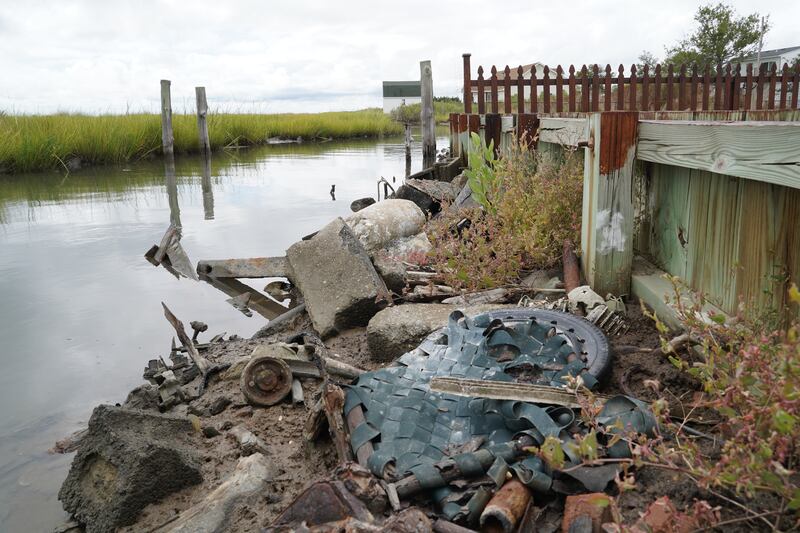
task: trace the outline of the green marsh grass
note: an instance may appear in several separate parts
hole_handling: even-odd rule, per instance
[[[119,163],[145,158],[161,151],[161,127],[159,115],[149,114],[104,115],[96,116],[76,114],[34,115],[11,115],[0,113],[0,173],[15,173],[64,168],[67,162],[76,157],[85,165]],[[272,137],[291,139],[301,137],[305,140],[372,137],[402,133],[402,127],[377,108],[357,111],[308,114],[210,114],[208,118],[209,135],[212,149],[262,144]],[[175,153],[190,153],[199,151],[196,115],[175,114],[173,120]]]

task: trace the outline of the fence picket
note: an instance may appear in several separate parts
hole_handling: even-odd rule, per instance
[[[568,85],[569,89],[568,100],[568,104],[569,112],[575,112],[576,108],[576,101],[575,74],[574,76],[575,70],[574,65],[570,65],[569,70],[569,74]]]
[[[591,100],[590,106],[593,111],[599,111],[599,98],[600,88],[599,69],[597,64],[593,64],[592,69],[593,74],[592,77]]]
[[[543,70],[543,113],[550,113],[550,87],[549,68],[546,64]]]
[[[612,74],[611,68],[608,63],[605,68],[604,87],[604,111],[611,111],[612,97]]]
[[[654,105],[654,111],[660,111],[661,107],[661,65],[657,64],[655,68],[654,91],[654,97],[653,101]]]
[[[478,92],[478,113],[481,115],[485,114],[485,101],[484,78],[483,73],[484,75],[483,67],[479,65],[478,70],[478,78],[477,82]]]
[[[777,70],[776,63],[772,62],[769,75],[769,87],[767,107],[769,110],[774,109],[776,88],[777,74]]]
[[[618,97],[617,110],[624,110],[625,81],[624,83],[624,67],[621,63],[618,68],[618,79],[617,83],[618,87]]]
[[[531,78],[530,82],[531,92],[531,113],[538,113],[538,84],[536,74],[536,67],[532,65],[531,72]]]
[[[722,87],[723,83],[722,76],[722,64],[718,63],[716,71],[715,83],[714,92],[714,110],[721,110],[723,107],[724,99]]]
[[[471,79],[471,73],[470,60],[471,54],[467,53],[462,54],[463,61],[464,95],[463,93],[464,101],[464,110],[466,114],[472,114],[472,102]]]
[[[800,87],[800,62],[795,67],[795,71],[793,79],[792,88],[791,108],[794,110],[798,108],[798,94]]]
[[[674,86],[674,68],[672,64],[669,64],[667,73],[666,108],[669,111],[673,110]]]
[[[561,66],[562,65],[558,65],[556,71],[556,111],[559,113],[563,112],[563,70]]]
[[[498,97],[498,84],[497,71],[496,66],[493,65],[491,69],[491,77],[490,81],[491,87],[491,107],[492,113],[498,113],[499,108]]]
[[[766,65],[762,64],[759,69],[759,71],[756,83],[756,110],[762,109],[763,103],[763,97],[764,81],[766,69]]]
[[[511,72],[509,67],[507,64],[504,70],[504,114],[512,114],[511,89],[511,83],[510,76]]]
[[[724,92],[724,109],[729,110],[733,109],[732,106],[733,97],[732,90],[733,92],[732,80],[731,67],[730,63],[726,65],[725,71],[723,88]]]
[[[678,110],[683,111],[686,109],[686,78],[687,78],[685,65],[681,65],[679,77],[678,98]]]
[[[703,84],[702,107],[702,111],[709,111],[709,101],[710,83],[711,85],[710,76],[710,66],[706,63],[704,70]]]
[[[785,63],[782,68],[781,84],[779,100],[779,109],[783,110],[786,109],[786,97],[789,85],[789,71],[788,64]]]
[[[523,68],[520,64],[517,69],[517,96],[518,100],[517,111],[520,116],[525,113],[524,83]]]
[[[645,64],[643,68],[642,87],[642,103],[641,108],[644,112],[649,110],[649,65]]]
[[[737,110],[740,108],[741,94],[741,64],[737,64],[735,70],[734,69],[732,88],[733,86],[733,95],[730,110]]]
[[[630,84],[630,105],[629,110],[637,110],[637,73],[636,66],[634,63],[631,67]]]
[[[745,110],[750,110],[752,101],[752,95],[753,73],[752,64],[748,64],[746,68],[746,73],[745,90],[743,106]]]
[[[692,74],[690,82],[690,109],[694,111],[697,110],[697,96],[698,74],[698,67],[696,63],[694,63],[692,69]]]
[[[588,71],[586,65],[584,64],[581,70],[581,112],[589,112],[589,86]]]

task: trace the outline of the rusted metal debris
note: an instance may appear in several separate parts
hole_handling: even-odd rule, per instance
[[[352,495],[341,481],[326,481],[313,484],[302,493],[276,518],[271,527],[275,528],[279,526],[305,523],[309,527],[341,521],[353,518],[365,522],[370,523],[375,519],[363,502]]]
[[[171,223],[161,240],[160,244],[152,246],[145,254],[146,260],[155,266],[162,266],[177,278],[184,277],[195,280],[198,280],[197,276],[187,255],[180,243],[181,234],[180,229]]]
[[[591,494],[572,495],[567,497],[564,510],[564,516],[562,522],[562,532],[567,533],[593,533],[602,531],[602,524],[612,521],[611,512],[611,498],[604,493],[589,493]]]
[[[291,343],[274,343],[257,346],[250,355],[254,359],[264,357],[280,358],[290,367],[293,377],[308,377],[319,378],[323,377],[318,367],[311,358],[309,354],[313,347]],[[337,376],[349,379],[353,379],[365,372],[365,371],[329,356],[322,356],[328,372]]]
[[[494,495],[481,514],[480,521],[482,528],[489,531],[501,531],[505,533],[512,533],[523,516],[532,498],[530,489],[516,479],[511,479],[506,482]]]
[[[271,406],[283,400],[290,392],[292,388],[293,377],[292,372],[288,365],[281,359],[269,357],[260,357],[252,359],[245,367],[240,378],[240,389],[249,403],[260,406]]]
[[[565,291],[568,293],[580,286],[580,270],[577,256],[575,252],[574,245],[571,240],[565,240],[563,246],[563,259],[564,285]]]

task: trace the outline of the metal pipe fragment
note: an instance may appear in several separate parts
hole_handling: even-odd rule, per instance
[[[515,531],[516,526],[525,513],[531,498],[530,490],[518,480],[513,479],[506,482],[488,503],[480,517],[480,522],[482,529],[490,531],[501,531],[508,533]]]

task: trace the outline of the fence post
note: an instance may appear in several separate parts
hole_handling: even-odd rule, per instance
[[[463,60],[463,75],[464,79],[463,84],[464,113],[468,114],[472,113],[471,86],[471,73],[470,60],[471,54],[469,53],[462,54]]]
[[[421,116],[423,152],[423,166],[427,168],[432,165],[435,159],[436,150],[435,127],[435,121],[433,105],[433,93],[431,61],[420,61],[421,85]]]
[[[161,80],[161,110],[162,132],[162,146],[164,154],[168,156],[173,155],[174,146],[174,142],[172,124],[172,114],[170,88],[171,83],[170,80]]]
[[[632,192],[632,179],[636,150],[638,126],[638,111],[593,113],[589,118],[589,145],[585,153],[583,207],[581,242],[584,275],[588,283],[596,292],[604,297],[608,293],[619,295],[629,295],[633,254],[633,236],[634,216]]]
[[[195,87],[196,99],[197,119],[200,150],[207,154],[210,152],[210,145],[207,122],[207,115],[208,109],[205,90],[205,87]]]

